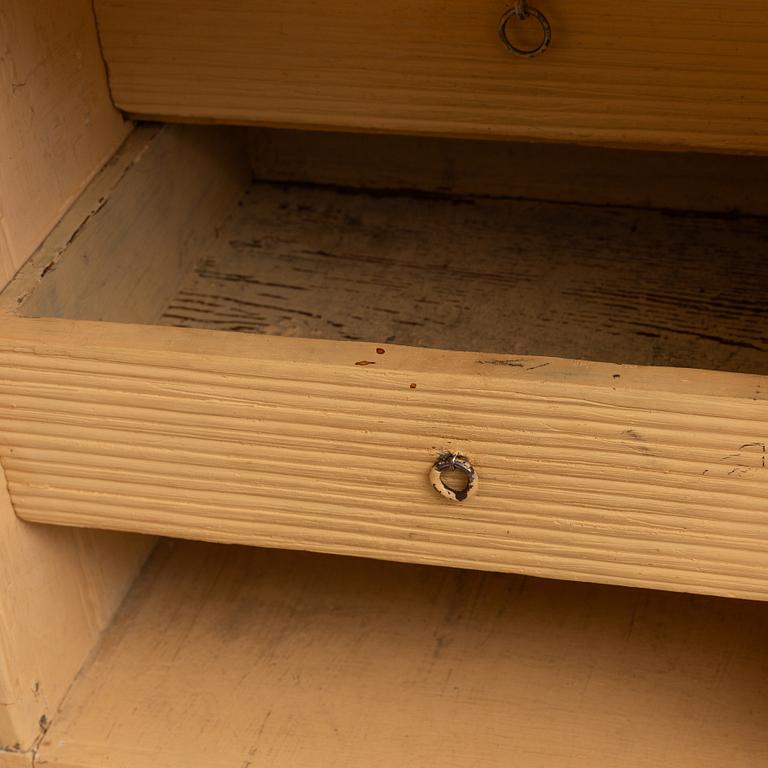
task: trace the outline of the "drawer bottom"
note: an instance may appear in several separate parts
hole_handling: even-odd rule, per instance
[[[593,768],[597,765],[643,768],[719,767],[754,768],[767,764],[768,681],[765,652],[768,630],[766,605],[758,603],[302,553],[179,542],[161,544],[88,667],[80,675],[40,747],[37,764],[65,768],[246,768],[446,766],[457,768]]]

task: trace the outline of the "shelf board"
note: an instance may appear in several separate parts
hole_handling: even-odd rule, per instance
[[[759,603],[284,551],[178,542],[161,545],[86,669],[80,674],[41,746],[36,764],[68,768],[247,768],[430,766],[458,768],[593,768],[597,764],[625,768],[750,767],[768,762],[765,724],[768,720],[768,609]]]

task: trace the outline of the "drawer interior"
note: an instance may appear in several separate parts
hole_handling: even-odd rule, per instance
[[[591,768],[598,763],[617,768],[752,767],[768,764],[764,725],[768,717],[768,613],[761,603],[320,555],[186,542],[161,543],[92,659],[76,681],[38,750],[37,763],[65,768],[189,768],[404,765],[491,768],[513,764],[522,768]]]
[[[634,153],[570,159],[597,179],[569,192],[576,198],[581,190],[589,200],[530,199],[518,180],[518,157],[495,157],[498,166],[479,180],[477,168],[495,156],[479,142],[474,143],[476,159],[463,157],[471,184],[454,168],[450,181],[458,194],[422,177],[421,188],[371,188],[371,173],[361,172],[361,187],[339,182],[352,164],[364,165],[365,140],[350,138],[355,159],[337,162],[339,172],[317,171],[308,160],[305,179],[295,167],[284,170],[273,155],[291,153],[285,146],[264,149],[264,139],[229,129],[176,128],[164,128],[164,135],[133,137],[135,146],[125,149],[106,193],[83,203],[77,228],[39,254],[5,299],[21,315],[158,324],[293,337],[361,341],[509,355],[538,356],[751,373],[768,373],[768,272],[764,267],[768,218],[732,209],[741,202],[754,209],[764,182],[765,161],[731,162],[745,177],[739,201],[706,199],[678,190],[687,172],[692,186],[703,186],[725,170],[714,160],[667,161],[677,174],[646,183],[630,205],[595,205],[602,187],[619,187],[620,167],[609,182],[604,166],[625,161],[636,170]],[[687,212],[664,207],[669,197],[711,207]],[[394,141],[389,166],[409,167],[414,149],[404,156]],[[458,164],[456,142],[445,144],[443,164]],[[536,162],[524,171],[534,176],[546,154],[539,147]],[[175,164],[190,164],[190,145],[195,166],[184,177]],[[370,152],[386,154],[386,146],[373,136]],[[286,180],[264,179],[259,172],[279,175],[282,169]],[[246,145],[250,142],[256,172],[250,169]],[[344,155],[346,143],[342,136],[334,152]],[[631,169],[623,183],[638,183]],[[700,168],[710,163],[709,181]],[[547,197],[557,197],[551,181]]]
[[[660,211],[595,208],[576,204],[497,199],[418,196],[405,191],[386,192],[272,184],[256,181],[245,192],[202,257],[186,274],[160,316],[160,324],[299,337],[362,341],[510,355],[537,355],[629,364],[660,365],[760,373],[768,372],[768,273],[762,264],[768,227],[760,217],[743,220],[678,216]]]

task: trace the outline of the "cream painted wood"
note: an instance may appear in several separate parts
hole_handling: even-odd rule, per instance
[[[408,196],[257,184],[235,204],[245,182],[234,153],[210,163],[201,158],[236,140],[230,129],[176,128],[146,132],[139,155],[119,155],[7,291],[4,305],[23,315],[54,310],[75,319],[4,318],[2,333],[2,456],[17,513],[27,520],[352,554],[747,597],[765,598],[766,408],[761,219],[690,216],[514,201]],[[450,504],[431,491],[426,474],[439,452],[457,449],[477,462],[482,491],[467,505]],[[176,191],[164,217],[173,236],[153,217],[145,230],[135,200],[154,200],[164,188]],[[225,329],[221,332],[87,321],[101,318],[130,319]],[[190,220],[199,234],[179,262],[169,258]],[[130,289],[154,269],[161,287],[154,293]],[[79,291],[84,301],[58,305],[47,298]],[[421,308],[414,290],[436,303]]]
[[[77,681],[40,749],[39,764],[58,768],[193,768],[326,766],[380,768],[412,764],[428,768],[498,768],[513,763],[517,768],[648,768],[754,768],[768,764],[765,727],[768,716],[768,680],[765,674],[766,605],[492,574],[283,552],[178,542],[172,547],[163,546],[137,585],[92,662]]]
[[[151,126],[136,131],[76,204],[68,212],[0,300],[0,307],[13,312],[23,303],[24,314],[48,316],[73,316],[116,321],[153,322],[158,318],[186,271],[197,262],[216,233],[216,228],[238,201],[250,177],[245,158],[245,149],[238,130],[213,133],[194,126],[169,131]],[[49,274],[56,279],[42,279]]]
[[[111,104],[89,0],[70,0],[66,2],[5,0],[0,5],[0,286],[6,283],[36,248],[89,181],[123,141],[131,127]],[[149,537],[33,526],[16,518],[0,470],[0,767],[32,766],[35,744],[78,670],[117,607],[154,541]]]
[[[768,21],[764,0],[733,0],[727,4],[661,0],[598,0],[577,4],[564,0],[538,0],[531,2],[550,18],[553,31],[552,46],[537,59],[520,59],[504,49],[497,34],[500,17],[512,0],[420,0],[384,0],[375,4],[341,0],[283,0],[203,0],[192,3],[175,0],[95,0],[100,35],[116,105],[133,114],[162,118],[448,135],[764,153],[768,150],[768,102],[764,99],[768,72]]]
[[[4,0],[0,9],[0,142],[0,286],[6,283],[30,255],[89,181],[123,141],[131,127],[114,107],[109,96],[90,0],[67,0],[66,4],[54,0]]]
[[[768,481],[765,447],[768,410],[764,376],[526,357],[510,357],[388,346],[380,356],[373,344],[102,323],[6,318],[0,339],[0,426],[2,457],[16,511],[24,520],[318,551],[761,599],[768,596],[765,507]],[[472,458],[481,477],[481,492],[466,506],[445,501],[428,486],[427,471],[440,452],[456,450]]]
[[[199,128],[170,131],[151,126],[137,129],[61,219],[0,298],[2,312],[15,312],[24,302],[28,311],[54,315],[78,310],[109,319],[156,320],[187,267],[200,257],[196,248],[213,235],[215,224],[235,204],[249,176],[242,143],[235,130],[224,143]],[[4,585],[0,602],[0,746],[29,752],[91,647],[110,618],[154,542],[153,538],[92,531],[67,531],[27,525],[18,519],[3,486],[0,514],[0,585]],[[0,331],[9,325],[3,316]]]
[[[3,717],[2,748],[33,752],[38,738],[55,715],[58,704],[105,626],[109,623],[126,590],[139,570],[153,542],[151,538],[89,530],[71,530],[26,524],[15,516],[0,470],[0,678],[3,683],[0,713]],[[0,751],[0,765],[11,758]]]
[[[34,768],[34,753],[30,752],[16,752],[0,750],[0,768]]]

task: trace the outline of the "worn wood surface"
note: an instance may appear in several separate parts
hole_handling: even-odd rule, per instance
[[[130,128],[110,100],[93,17],[91,0],[68,0],[65,4],[54,0],[3,0],[0,11],[0,287],[6,283],[34,250],[87,183],[125,138]]]
[[[286,182],[305,182],[389,190],[415,190],[460,194],[690,211],[768,215],[768,157],[709,154],[658,152],[561,144],[542,144],[502,141],[455,139],[404,135],[343,133],[262,128],[248,130],[250,155],[256,179]]]
[[[755,768],[768,764],[765,724],[768,719],[768,614],[762,604],[488,574],[283,552],[179,543],[159,553],[142,577],[92,663],[79,678],[41,747],[38,764],[62,768],[242,768],[348,767],[501,768],[511,763],[522,768],[648,768]]]
[[[0,299],[0,310],[52,317],[59,316],[117,321],[152,322],[157,319],[188,269],[197,262],[216,233],[216,228],[235,205],[247,185],[250,175],[239,130],[210,131],[192,126],[170,129],[149,126],[138,129],[60,222]]]
[[[51,0],[3,0],[0,4],[0,287],[10,279],[131,129],[111,103],[89,0],[70,0],[64,3]],[[58,703],[133,579],[151,545],[150,539],[100,532],[56,530],[22,523],[14,514],[0,470],[0,766],[11,768],[32,765],[34,744]]]
[[[592,363],[551,358],[452,352],[356,342],[295,339],[248,334],[77,321],[6,318],[0,333],[0,443],[14,506],[20,517],[32,521],[319,551],[754,598],[768,598],[768,528],[766,519],[768,404],[764,376]],[[429,487],[426,473],[439,453],[454,450],[471,457],[480,475],[480,491],[466,506],[444,500]]]
[[[173,118],[365,130],[758,152],[768,152],[768,103],[764,97],[768,71],[768,35],[764,0],[734,0],[728,3],[604,0],[575,5],[567,0],[542,0],[540,6],[552,22],[553,42],[547,53],[535,59],[520,59],[505,51],[497,36],[498,22],[509,1],[386,0],[375,4],[332,0],[319,5],[313,0],[223,0],[191,3],[180,0],[96,0],[95,7],[113,95],[118,106],[134,114]]]
[[[763,259],[768,232],[768,219],[671,214],[666,212],[465,197],[444,198],[427,195],[255,184],[221,229],[219,237],[184,281],[163,315],[162,322],[176,325],[303,337],[361,340],[516,355],[543,355],[626,363],[682,366],[768,374],[768,274]]]

